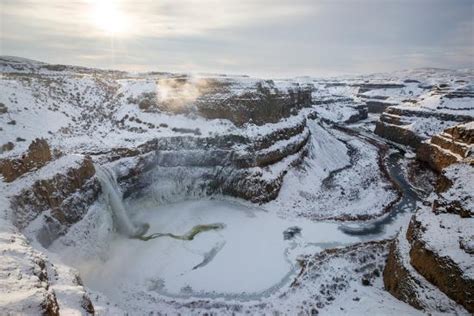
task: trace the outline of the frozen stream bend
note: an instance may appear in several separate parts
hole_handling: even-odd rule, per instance
[[[134,209],[133,219],[119,218],[130,222],[118,225],[127,227],[130,234],[112,234],[114,224],[109,212],[103,212],[103,205],[94,206],[85,219],[67,235],[52,246],[51,250],[60,254],[65,262],[77,268],[88,287],[105,294],[115,302],[121,302],[127,306],[139,297],[151,297],[162,296],[177,298],[197,297],[206,298],[226,298],[246,301],[268,296],[284,285],[289,283],[298,270],[297,257],[303,254],[313,254],[322,250],[372,240],[380,240],[394,236],[401,226],[408,221],[417,199],[416,194],[405,180],[399,162],[403,155],[396,151],[389,156],[387,164],[390,175],[402,188],[402,197],[387,215],[374,221],[346,224],[325,221],[315,222],[305,218],[282,218],[269,210],[231,200],[194,200],[159,206],[156,201],[149,199],[127,201],[126,209]],[[137,238],[135,228],[144,225],[135,223],[145,223],[149,225],[147,234],[160,233],[160,237],[144,241]],[[188,235],[196,225],[218,225],[212,229],[208,229],[196,234],[189,241],[171,237]],[[67,241],[77,239],[76,233],[85,231],[96,231],[74,247]],[[294,227],[302,229],[292,239],[284,238],[284,232]]]

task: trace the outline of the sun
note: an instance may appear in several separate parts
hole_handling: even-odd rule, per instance
[[[91,16],[91,20],[96,28],[97,28],[102,32],[109,36],[124,35],[126,34],[128,27],[128,18],[126,14],[122,11],[121,11],[117,1],[111,0],[100,0],[92,2],[91,7],[92,5]]]

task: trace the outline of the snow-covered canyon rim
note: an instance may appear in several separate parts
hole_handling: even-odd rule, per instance
[[[50,64],[9,57],[0,57],[0,174],[1,291],[0,306],[8,314],[149,314],[158,311],[168,314],[263,314],[272,313],[295,314],[390,314],[447,313],[468,314],[471,281],[472,208],[471,172],[474,110],[473,71],[427,69],[342,78],[305,78],[266,80],[241,76],[146,73],[138,74]],[[468,294],[460,296],[446,288],[442,277],[432,279],[423,261],[432,260],[437,275],[455,275],[454,282]],[[440,254],[450,259],[447,265],[438,265]],[[446,251],[443,245],[456,245],[454,251]],[[437,237],[437,228],[443,231],[442,237]]]

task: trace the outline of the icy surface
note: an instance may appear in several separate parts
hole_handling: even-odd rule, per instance
[[[304,218],[292,219],[282,218],[267,210],[227,200],[202,200],[181,202],[167,205],[157,205],[154,200],[143,200],[129,201],[128,206],[133,212],[133,220],[150,224],[149,232],[184,234],[196,225],[219,223],[224,225],[224,229],[202,232],[189,241],[178,240],[165,236],[147,241],[125,238],[112,232],[111,217],[99,212],[100,206],[96,206],[81,223],[76,224],[67,235],[57,241],[49,250],[60,254],[63,261],[77,268],[87,285],[92,289],[103,293],[126,309],[134,308],[136,303],[135,293],[145,291],[147,297],[171,297],[178,298],[199,297],[232,299],[239,301],[254,300],[271,295],[282,287],[286,287],[297,271],[297,257],[304,253],[314,254],[327,248],[339,247],[359,242],[363,237],[347,235],[340,230],[338,222],[313,222]],[[404,220],[391,228],[374,235],[373,239],[381,240],[395,235],[400,224],[407,224]],[[288,240],[284,238],[283,231],[295,226],[301,228],[301,233]],[[97,235],[98,230],[103,235]]]
[[[71,249],[65,249],[68,254],[65,258],[74,266],[78,267],[88,285],[93,288],[105,292],[113,291],[112,298],[120,298],[120,287],[112,286],[118,282],[123,286],[136,286],[143,287],[150,283],[156,282],[162,285],[160,292],[178,296],[201,295],[213,296],[217,295],[246,296],[255,296],[263,293],[284,280],[294,269],[295,262],[291,254],[293,248],[309,242],[322,245],[341,245],[358,241],[358,238],[346,236],[338,229],[338,223],[312,223],[308,221],[291,221],[280,218],[265,210],[225,201],[202,200],[184,202],[163,206],[158,206],[150,201],[133,202],[130,206],[136,211],[135,220],[151,224],[149,232],[184,234],[196,225],[202,224],[221,223],[225,226],[222,230],[203,232],[190,241],[177,240],[169,237],[162,237],[146,241],[119,237],[113,239],[105,261],[92,262],[89,260],[79,263],[72,253]],[[283,231],[292,226],[297,226],[302,229],[301,236],[294,240],[284,240]],[[213,260],[201,267],[196,268],[214,248],[216,252]],[[124,256],[131,260],[123,260]]]

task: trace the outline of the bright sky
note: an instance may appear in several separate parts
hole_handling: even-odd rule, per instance
[[[149,70],[163,71],[241,73],[262,76],[330,75],[387,71],[421,67],[460,68],[474,68],[474,0],[154,0],[0,0],[0,54],[19,56],[49,62],[138,71]]]

